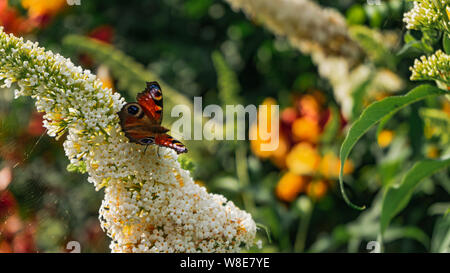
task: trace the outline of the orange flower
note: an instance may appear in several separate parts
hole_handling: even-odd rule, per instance
[[[317,169],[319,165],[320,161],[320,156],[315,148],[310,144],[306,142],[302,142],[294,146],[287,156],[286,161],[287,166],[291,172],[300,175],[305,175],[314,173]]]
[[[286,172],[279,181],[276,187],[275,191],[278,198],[284,201],[291,202],[304,190],[305,184],[305,178],[302,177],[291,172]]]
[[[269,97],[270,98],[266,98],[261,104],[267,106],[267,111],[259,111],[258,114],[263,116],[264,120],[266,120],[269,131],[271,128],[271,123],[272,115],[271,106],[278,104],[276,103],[278,102],[274,99]]]
[[[279,144],[276,150],[272,152],[271,160],[278,168],[282,169],[286,168],[286,157],[289,151],[290,146],[288,140],[284,135],[280,135],[279,140]]]
[[[268,144],[272,141],[270,138],[266,140],[262,139],[259,133],[259,129],[258,129],[259,121],[267,123],[267,129],[270,133],[271,129],[271,123],[272,115],[271,106],[276,104],[276,101],[272,98],[268,98],[263,101],[262,105],[267,105],[267,111],[259,111],[258,114],[258,125],[255,124],[250,127],[250,136],[252,136],[251,145],[251,149],[254,154],[261,158],[267,158],[271,156],[275,151],[268,151],[261,149],[261,144]]]
[[[316,143],[318,141],[320,134],[320,128],[318,123],[319,122],[306,117],[302,117],[294,121],[293,125],[292,126],[292,131],[294,139],[294,140],[299,141],[308,141],[312,143]]]
[[[394,132],[390,130],[384,130],[382,131],[381,131],[378,137],[378,142],[379,146],[383,148],[387,147],[391,143],[394,136]]]
[[[60,10],[64,8],[66,4],[66,0],[44,0],[46,1],[38,0],[22,0],[21,3],[24,8],[28,10],[28,13],[31,18],[35,18],[43,16],[52,16],[59,12]]]
[[[19,14],[19,12],[13,8],[10,7],[7,0],[0,0],[0,25],[4,27],[5,32],[12,33],[17,35],[21,35],[30,31],[33,27],[31,23]]]
[[[443,102],[443,106],[442,109],[446,114],[450,116],[450,100],[446,100]]]
[[[326,193],[328,188],[328,186],[326,182],[322,180],[316,180],[318,181],[313,181],[308,184],[307,187],[306,191],[309,197],[310,196],[312,198],[317,200],[322,198]]]
[[[258,130],[258,126],[255,124],[250,127],[250,135],[256,135],[256,139],[251,140],[250,142],[250,146],[253,153],[257,156],[261,158],[269,158],[273,153],[273,151],[269,151],[267,150],[261,149],[261,145],[267,143],[269,143],[269,141],[264,141],[260,136]]]
[[[303,116],[313,120],[319,120],[320,116],[320,106],[318,100],[312,95],[306,94],[308,95],[304,95],[299,99],[298,103],[298,107],[301,114]]]
[[[337,178],[339,177],[341,160],[334,154],[335,153],[329,152],[324,155],[320,163],[319,171],[324,177],[328,179],[331,178]],[[351,161],[347,160],[344,165],[344,168],[343,173],[346,174],[352,173],[354,169],[353,163]]]
[[[295,108],[291,107],[287,107],[289,108],[284,109],[281,114],[281,119],[283,123],[289,126],[297,119],[298,115],[298,114]]]

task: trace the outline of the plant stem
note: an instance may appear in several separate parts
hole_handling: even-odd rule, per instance
[[[241,192],[244,205],[245,209],[252,214],[255,210],[255,205],[253,197],[249,191],[250,180],[248,175],[247,154],[247,148],[245,143],[241,143],[238,147],[235,154],[236,162],[236,170],[238,179],[241,184],[242,188]]]
[[[311,205],[309,210],[304,212],[300,217],[300,221],[298,229],[294,246],[294,252],[298,253],[300,252],[304,252],[307,234],[313,210],[314,210],[314,202],[311,202]]]

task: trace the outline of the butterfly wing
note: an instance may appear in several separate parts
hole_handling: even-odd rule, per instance
[[[155,144],[161,146],[170,148],[174,150],[179,154],[181,153],[185,153],[188,151],[184,144],[183,144],[179,141],[175,139],[171,136],[167,134],[157,134],[155,140]]]
[[[145,90],[137,95],[137,103],[142,106],[143,110],[153,124],[160,125],[162,120],[163,112],[163,99],[162,92],[161,88],[157,82],[146,82],[147,86]]]
[[[187,152],[187,148],[179,141],[174,139],[166,133],[169,130],[161,126],[163,105],[163,100],[161,88],[157,82],[147,82],[147,86],[145,90],[137,95],[137,102],[127,103],[118,114],[121,122],[121,126],[127,138],[132,142],[144,145],[156,144],[157,145],[170,148],[174,150],[178,153],[183,153]]]
[[[151,117],[147,116],[144,109],[140,104],[132,102],[125,105],[119,113],[120,123],[123,130],[128,139],[132,142],[145,145],[152,144],[156,135],[164,133],[169,130],[159,125],[155,124]]]

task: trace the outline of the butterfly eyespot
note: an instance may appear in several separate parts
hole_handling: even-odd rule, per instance
[[[130,105],[127,109],[128,113],[132,115],[136,115],[138,114],[140,109],[139,110],[138,106],[134,105]]]
[[[140,140],[140,143],[146,145],[155,143],[154,142],[154,138],[144,138]]]
[[[159,84],[158,84],[155,82],[147,82],[147,88],[152,89],[158,89],[159,91],[160,87]]]

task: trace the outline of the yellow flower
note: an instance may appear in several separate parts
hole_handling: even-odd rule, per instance
[[[306,117],[302,117],[295,120],[292,126],[292,130],[293,136],[296,141],[307,141],[312,143],[316,143],[318,141],[320,133],[320,129],[318,123],[318,122]]]
[[[313,181],[308,184],[307,187],[306,191],[309,197],[310,196],[312,198],[317,200],[322,198],[326,193],[328,188],[328,186],[326,182],[322,180],[316,180],[318,181]]]
[[[53,15],[60,11],[62,9],[63,9],[66,3],[66,0],[22,0],[21,3],[24,8],[28,10],[28,13],[30,17],[37,17],[45,15]]]
[[[430,158],[435,159],[439,157],[439,152],[438,148],[434,145],[431,145],[427,147],[426,150],[427,157]]]
[[[391,143],[394,136],[394,132],[390,130],[384,130],[382,131],[381,131],[378,137],[378,142],[379,146],[383,148],[387,147]]]
[[[335,153],[329,152],[324,155],[320,163],[319,171],[324,177],[328,179],[333,178],[337,178],[339,177],[341,160],[334,154]],[[344,165],[344,168],[343,173],[346,174],[352,173],[354,169],[353,163],[351,161],[347,160]]]
[[[279,181],[276,187],[275,191],[278,198],[284,201],[291,202],[304,190],[305,182],[305,178],[302,177],[291,172],[286,172]]]
[[[294,147],[287,156],[286,163],[290,171],[296,174],[301,175],[306,175],[314,173],[317,169],[319,165],[320,161],[320,156],[315,148],[310,144],[306,142],[301,142]]]

